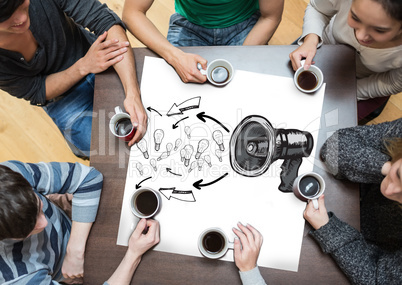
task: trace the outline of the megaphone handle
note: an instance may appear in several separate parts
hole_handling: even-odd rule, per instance
[[[298,174],[298,170],[302,162],[302,158],[300,157],[301,158],[285,159],[281,167],[282,170],[280,176],[281,180],[281,184],[279,185],[278,189],[283,192],[292,192],[293,184],[294,180],[297,178]]]

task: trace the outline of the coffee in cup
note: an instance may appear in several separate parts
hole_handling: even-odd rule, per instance
[[[218,259],[224,256],[228,249],[234,249],[234,244],[230,242],[225,234],[222,229],[215,227],[212,228],[209,228],[202,232],[199,237],[198,242],[198,248],[202,255],[208,258],[213,259]]]
[[[231,63],[226,60],[222,59],[216,59],[209,63],[206,70],[201,69],[201,65],[199,63],[197,66],[199,70],[200,70],[202,74],[207,76],[208,81],[214,85],[219,86],[223,86],[229,83],[232,79],[234,75],[234,69]]]
[[[322,72],[317,66],[313,65],[312,64],[308,70],[304,70],[303,63],[304,65],[304,61],[302,61],[302,66],[295,72],[294,77],[294,82],[297,88],[301,91],[305,93],[311,93],[317,91],[321,86],[323,82],[324,78]]]
[[[142,187],[134,192],[131,198],[130,203],[131,209],[134,215],[140,218],[151,218],[157,214],[161,206],[161,200],[160,196],[158,192],[150,188]]]
[[[135,133],[135,129],[132,124],[131,122],[130,115],[127,113],[123,112],[119,106],[118,106],[116,107],[115,108],[115,113],[111,119],[109,124],[109,128],[110,130],[115,136],[124,141],[129,141],[133,138]]]
[[[324,193],[325,189],[325,182],[323,178],[318,174],[314,172],[309,172],[301,175],[296,178],[293,184],[293,192],[300,200],[305,201],[311,200],[315,209],[318,209],[318,198]]]

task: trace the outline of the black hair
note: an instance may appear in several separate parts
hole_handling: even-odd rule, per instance
[[[400,0],[373,0],[381,5],[385,11],[390,17],[399,21],[402,21],[402,1]]]
[[[5,21],[9,19],[19,6],[23,4],[25,0],[0,0],[0,23]]]
[[[16,172],[5,166],[0,165],[0,240],[12,238],[17,239],[26,238],[34,228],[36,223],[39,210],[39,206],[38,199],[30,184],[21,174]]]

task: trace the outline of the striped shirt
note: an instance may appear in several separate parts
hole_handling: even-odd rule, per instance
[[[90,223],[94,222],[96,217],[103,181],[102,174],[95,169],[78,163],[40,163],[34,164],[15,161],[0,163],[21,174],[32,186],[33,190],[43,202],[43,211],[49,223],[44,230],[23,240],[16,240],[8,239],[0,241],[0,284],[60,284],[57,282],[63,280],[61,270],[71,230],[71,221],[63,211],[49,201],[44,195],[55,193],[68,193],[73,194],[72,207],[72,219],[77,222]]]

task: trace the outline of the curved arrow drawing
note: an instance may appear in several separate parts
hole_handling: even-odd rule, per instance
[[[189,118],[188,115],[187,117],[183,118],[175,123],[175,124],[172,125],[172,128],[175,129],[178,127],[178,123],[181,121],[185,120],[185,119]]]
[[[170,187],[172,188],[160,188],[159,191],[169,200],[172,198],[185,202],[195,202],[196,200],[192,191],[190,190],[186,191],[180,190],[175,190],[175,187]]]
[[[213,184],[217,182],[222,179],[228,175],[228,173],[226,173],[217,179],[211,182],[205,184],[201,184],[203,181],[203,179],[201,179],[197,181],[193,184],[194,187],[200,190],[202,186],[203,187],[208,186]]]
[[[205,112],[200,112],[202,113],[197,114],[197,116],[201,121],[206,122],[205,118],[208,118],[216,122],[217,123],[225,130],[229,133],[229,130],[220,122],[214,118],[210,116],[206,115],[205,116]]]
[[[180,174],[178,174],[171,171],[173,169],[169,168],[166,168],[166,170],[167,172],[177,176],[183,176]]]
[[[150,107],[148,107],[147,110],[151,112],[151,111],[155,111],[157,113],[161,116],[162,116],[158,111]]]
[[[184,111],[192,109],[199,108],[201,97],[199,96],[187,100],[183,102],[178,105],[177,106],[175,102],[170,109],[167,114],[167,116],[179,115],[183,114]]]
[[[153,177],[151,176],[141,181],[137,184],[135,185],[136,189],[139,189],[141,187],[140,184],[145,181]]]

